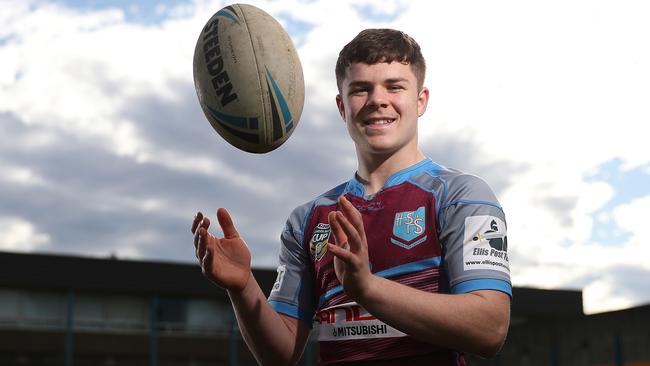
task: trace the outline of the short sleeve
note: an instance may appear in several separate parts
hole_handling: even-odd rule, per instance
[[[305,217],[305,210],[298,208],[289,217],[280,237],[281,244],[277,277],[269,296],[268,300],[271,306],[278,312],[306,322],[311,326],[315,310],[315,305],[313,291],[313,279],[309,257],[303,246],[303,232],[301,227]]]
[[[507,228],[505,214],[494,193],[484,180],[472,175],[462,174],[449,180],[445,200],[440,208],[440,237],[443,248],[443,260],[448,276],[452,293],[465,293],[480,290],[497,290],[512,296],[508,253]]]

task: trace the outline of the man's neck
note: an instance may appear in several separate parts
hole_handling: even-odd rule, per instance
[[[375,193],[382,189],[387,179],[392,175],[399,171],[409,167],[423,160],[425,156],[418,148],[414,151],[410,152],[399,152],[385,156],[358,154],[358,166],[357,177],[365,187],[365,194],[370,195]]]

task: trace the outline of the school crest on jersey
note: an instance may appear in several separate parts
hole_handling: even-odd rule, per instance
[[[318,223],[313,232],[309,247],[312,258],[316,261],[319,261],[323,257],[327,250],[327,245],[331,232],[330,225],[325,223]]]
[[[394,244],[406,249],[410,249],[425,241],[428,237],[424,235],[426,226],[426,215],[424,206],[420,206],[417,210],[400,212],[396,213],[394,218],[393,233],[393,237],[389,240]]]

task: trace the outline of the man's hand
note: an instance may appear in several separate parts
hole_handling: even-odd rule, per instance
[[[191,231],[194,235],[194,243],[197,258],[205,276],[216,284],[230,291],[242,291],[246,286],[251,275],[251,254],[244,240],[240,236],[235,227],[231,218],[226,209],[221,208],[217,210],[217,218],[224,234],[224,238],[219,238],[209,233],[210,220],[200,212],[196,214],[191,227]]]
[[[328,244],[328,250],[334,254],[334,264],[336,276],[343,286],[345,293],[353,299],[358,302],[360,297],[362,297],[370,285],[370,282],[373,276],[369,267],[368,247],[361,213],[342,195],[338,201],[341,210],[332,212],[328,215],[329,223],[335,240],[335,244]]]

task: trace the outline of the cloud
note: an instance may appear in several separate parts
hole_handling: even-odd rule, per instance
[[[227,144],[214,132],[200,110],[192,83],[191,64],[198,31],[214,12],[226,4],[220,1],[176,2],[150,11],[152,18],[140,18],[146,8],[76,8],[60,2],[15,2],[0,13],[0,158],[0,227],[2,248],[95,255],[194,261],[188,225],[197,209],[212,217],[217,207],[228,207],[253,251],[253,265],[271,267],[277,263],[278,235],[291,209],[351,177],[357,165],[354,149],[335,107],[334,65],[339,49],[364,27],[391,27],[404,30],[418,40],[427,59],[430,105],[420,124],[422,150],[439,163],[484,177],[496,192],[507,214],[514,284],[553,288],[585,288],[585,309],[599,311],[650,301],[633,292],[634,276],[647,273],[648,267],[633,262],[641,253],[644,213],[648,211],[649,189],[640,183],[649,175],[650,155],[646,142],[650,112],[644,107],[650,96],[650,47],[642,36],[650,33],[646,3],[547,2],[542,6],[511,1],[457,3],[420,1],[358,2],[299,1],[253,1],[275,17],[293,34],[304,69],[307,97],[300,124],[289,141],[269,155],[244,154]],[[595,230],[620,231],[622,235],[594,235]]]
[[[635,233],[635,239],[642,240],[641,235],[647,227],[648,223],[644,213],[650,212],[650,195],[633,200],[629,204],[620,205],[614,210],[613,215],[616,222],[621,228],[629,231]]]
[[[621,266],[607,267],[603,273],[596,275],[584,286],[583,295],[584,309],[586,313],[595,313],[615,309],[622,309],[627,308],[635,304],[647,304],[650,300],[650,285],[647,280],[650,275],[650,268],[642,268],[634,266],[623,265]]]
[[[13,68],[3,68],[7,75],[21,76],[3,79],[2,123],[10,130],[3,138],[5,181],[13,184],[0,192],[7,213],[18,211],[43,223],[53,239],[43,250],[94,255],[115,254],[136,257],[193,260],[188,226],[194,212],[199,209],[211,215],[218,206],[230,207],[252,248],[261,254],[255,260],[256,265],[273,266],[277,259],[277,238],[291,207],[311,198],[310,186],[315,185],[320,192],[334,184],[325,178],[341,164],[347,167],[345,179],[351,175],[351,159],[332,159],[330,155],[352,157],[353,151],[337,141],[345,140],[343,123],[337,123],[334,135],[323,133],[325,126],[310,128],[308,115],[290,142],[271,155],[262,156],[243,154],[222,141],[202,116],[191,81],[191,61],[197,29],[201,28],[205,12],[198,12],[187,19],[174,19],[155,26],[127,23],[118,9],[80,12],[53,4],[37,8],[32,14],[27,7],[17,12],[33,27],[31,35],[23,37],[20,29],[1,51],[5,55],[16,55]],[[50,46],[58,52],[49,63],[37,58],[38,39],[49,36]],[[300,157],[313,146],[320,146],[311,155],[314,162],[306,164]],[[49,96],[41,103],[34,103],[33,95]],[[298,166],[303,175],[300,180],[291,179]],[[309,113],[315,106],[308,104],[304,112]]]
[[[46,234],[38,231],[34,224],[19,217],[7,217],[0,216],[0,249],[4,251],[26,252],[30,252],[38,249],[50,241],[50,237]]]
[[[433,120],[423,130],[425,144],[451,134],[473,140],[480,146],[478,158],[492,164],[492,174],[504,163],[508,183],[499,196],[507,214],[514,284],[553,288],[589,288],[590,294],[584,298],[588,311],[601,311],[650,301],[639,297],[623,297],[614,288],[625,282],[624,278],[605,280],[613,286],[588,287],[605,279],[605,275],[587,276],[610,268],[605,258],[616,258],[615,270],[637,255],[633,239],[615,244],[592,242],[595,217],[611,200],[630,188],[610,181],[585,179],[605,163],[618,157],[627,169],[645,166],[650,160],[650,151],[642,140],[648,132],[647,121],[650,116],[639,96],[650,97],[648,67],[642,67],[650,58],[650,47],[645,46],[639,35],[650,30],[641,17],[649,5],[636,2],[614,8],[604,3],[574,2],[562,5],[563,11],[556,11],[559,2],[547,3],[542,7],[513,2],[474,3],[468,8],[446,3],[432,5],[428,12],[419,6],[411,6],[404,17],[410,19],[411,32],[429,55],[427,83],[433,92],[425,121]],[[637,190],[649,192],[637,179],[633,184]],[[620,300],[603,302],[595,294]],[[475,155],[470,150],[464,157],[472,160]],[[450,155],[464,155],[450,149]]]

